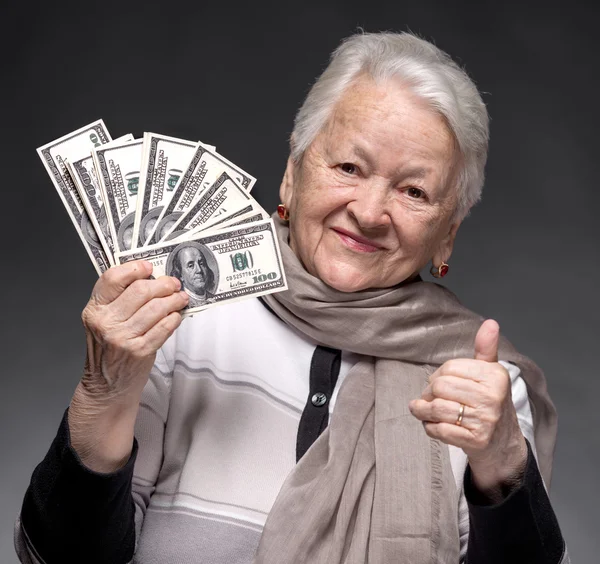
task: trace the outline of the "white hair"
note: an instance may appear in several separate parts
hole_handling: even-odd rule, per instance
[[[455,138],[461,158],[456,187],[458,195],[453,221],[465,219],[473,205],[480,201],[484,178],[484,170],[487,157],[489,133],[489,119],[485,105],[473,81],[447,54],[431,43],[409,33],[360,33],[346,38],[332,54],[330,63],[312,87],[296,116],[290,142],[292,159],[297,163],[301,161],[303,154],[329,120],[335,105],[349,85],[360,75],[367,75],[378,81],[399,78],[416,95],[427,103],[444,118]]]

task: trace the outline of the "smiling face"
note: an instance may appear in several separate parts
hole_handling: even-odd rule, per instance
[[[290,246],[308,271],[332,287],[345,292],[391,287],[414,277],[432,259],[436,266],[449,259],[459,223],[450,224],[457,197],[454,185],[459,159],[454,139],[443,118],[396,81],[377,84],[370,78],[360,77],[347,90],[335,107],[330,120],[305,152],[298,164],[289,159],[279,196],[290,212]]]

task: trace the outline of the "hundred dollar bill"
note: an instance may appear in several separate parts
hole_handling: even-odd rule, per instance
[[[269,215],[265,210],[260,211],[256,208],[261,208],[254,202],[238,214],[234,214],[212,225],[209,231],[214,231],[228,228],[264,220],[269,219]],[[171,231],[164,241],[182,241],[186,239],[192,239],[201,232],[206,230],[201,228],[193,231],[186,229],[181,229],[177,231]]]
[[[145,133],[143,140],[143,154],[140,184],[133,230],[133,240],[135,248],[150,244],[150,237],[157,220],[165,205],[169,202],[178,181],[187,167],[194,153],[198,143],[152,133]]]
[[[73,181],[67,169],[66,162],[70,159],[112,141],[104,122],[100,119],[37,149],[39,155],[54,184],[89,256],[98,274],[101,274],[111,266],[111,262],[105,251]]]
[[[102,146],[104,149],[108,149],[113,145],[119,145],[126,142],[131,142],[135,140],[133,135],[130,133],[128,133]],[[105,192],[102,188],[101,182],[100,185],[100,194],[104,202],[104,206],[107,211],[109,209],[106,202],[105,197]],[[98,172],[95,167],[95,163],[93,161],[94,170],[96,170],[96,176],[99,180]],[[93,155],[90,151],[90,154],[93,160]]]
[[[205,190],[195,204],[186,211],[173,225],[170,231],[166,233],[163,240],[168,240],[171,233],[182,231],[199,231],[207,229],[219,222],[235,217],[241,213],[252,211],[254,203],[257,207],[256,211],[262,210],[250,194],[240,187],[225,171],[209,188]]]
[[[106,207],[94,165],[90,149],[83,158],[74,158],[65,162],[68,171],[73,181],[101,244],[111,265],[114,265],[114,245],[110,233],[106,211]],[[102,146],[105,150],[113,143],[134,140],[130,133]]]
[[[111,265],[114,265],[114,247],[109,228],[105,205],[103,200],[91,154],[88,157],[67,161],[66,165],[72,179],[101,244],[106,254]]]
[[[133,230],[139,182],[142,146],[142,139],[129,142],[113,143],[107,148],[100,147],[93,150],[92,154],[102,190],[104,194],[110,232],[115,252],[130,250],[132,243]]]
[[[230,226],[235,226],[269,219],[269,214],[254,200],[252,203],[238,212],[227,216],[211,226],[211,230],[228,228]]]
[[[116,257],[118,264],[143,259],[153,263],[153,277],[167,275],[179,278],[183,289],[190,297],[188,305],[181,313],[184,317],[213,306],[285,290],[287,285],[273,220],[269,220],[229,229],[202,233],[192,240],[162,243],[122,253],[117,253]]]
[[[269,214],[251,197],[252,201],[245,207],[237,212],[230,214],[221,214],[220,219],[210,225],[210,230],[224,229],[231,227],[269,219]],[[184,228],[180,229],[175,229],[168,234],[165,240],[172,241],[179,239],[192,239],[196,234],[208,229],[201,225],[192,230]]]
[[[171,231],[177,220],[191,207],[195,204],[205,190],[210,188],[223,172],[227,172],[233,179],[249,193],[257,180],[202,143],[199,143],[188,167],[177,185],[169,203],[165,206],[157,220],[152,237],[157,241],[164,240],[167,233]]]

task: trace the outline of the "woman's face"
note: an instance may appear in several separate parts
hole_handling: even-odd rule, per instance
[[[337,104],[328,123],[307,150],[300,163],[294,165],[290,158],[281,187],[281,199],[290,211],[290,246],[309,272],[332,287],[345,292],[390,287],[415,276],[432,258],[435,265],[449,259],[459,223],[449,223],[456,203],[454,182],[459,162],[453,136],[441,117],[394,80],[378,85],[371,78],[361,77],[352,84]]]

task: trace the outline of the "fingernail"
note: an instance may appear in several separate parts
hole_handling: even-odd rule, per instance
[[[172,277],[172,279],[175,285],[175,289],[178,290],[181,288],[181,282],[178,278]]]
[[[186,292],[182,291],[181,290],[180,295],[186,300],[184,301],[189,301],[189,296]]]

